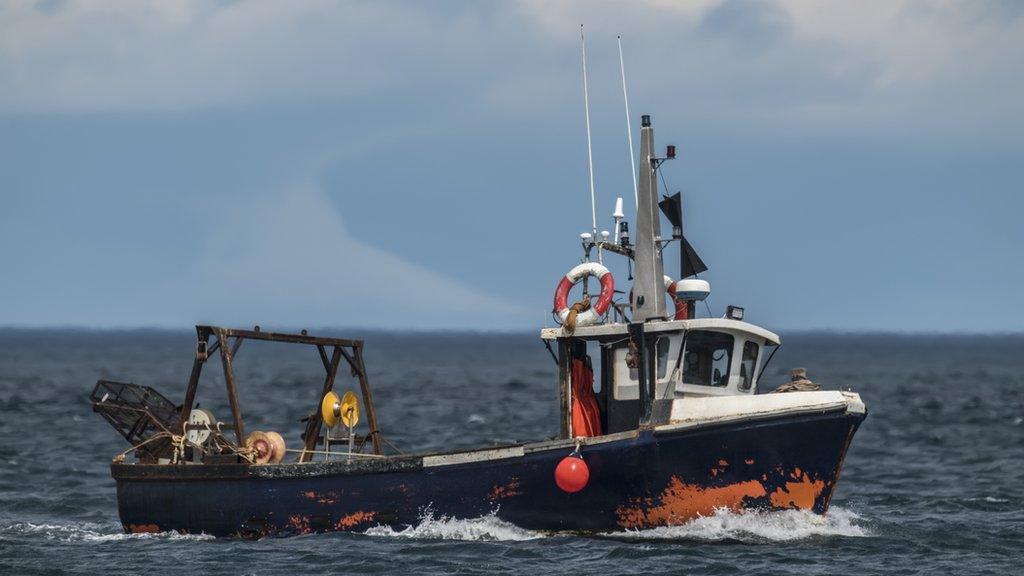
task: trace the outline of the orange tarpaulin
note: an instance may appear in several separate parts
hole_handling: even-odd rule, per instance
[[[600,409],[593,391],[593,372],[588,365],[585,359],[576,358],[572,362],[571,378],[572,386],[572,427],[574,437],[581,437],[598,436],[603,434],[600,416]]]

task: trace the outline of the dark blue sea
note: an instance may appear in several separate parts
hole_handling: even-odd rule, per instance
[[[765,385],[782,383],[790,366],[803,366],[824,388],[858,390],[870,413],[853,442],[828,517],[822,518],[800,512],[720,514],[669,528],[587,537],[531,533],[489,517],[461,521],[429,516],[404,529],[374,528],[364,533],[319,535],[244,541],[172,534],[126,535],[121,532],[109,462],[126,444],[88,405],[87,396],[99,377],[152,385],[179,403],[193,357],[194,335],[185,331],[88,331],[0,330],[0,574],[171,575],[269,574],[663,574],[1024,574],[1024,336],[947,336],[783,334],[784,345],[765,374]],[[358,333],[367,343],[367,363],[384,434],[405,452],[550,437],[557,431],[555,365],[535,334]],[[249,429],[281,430],[291,447],[297,445],[301,419],[315,407],[324,371],[314,350],[247,341],[236,359],[242,407]],[[223,420],[230,418],[220,377],[209,367],[199,400]],[[356,388],[348,378],[338,380],[338,389]]]

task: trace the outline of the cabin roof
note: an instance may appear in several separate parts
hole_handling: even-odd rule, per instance
[[[781,343],[779,336],[774,333],[753,324],[727,318],[698,318],[700,319],[680,320],[652,321],[645,323],[645,331],[649,333],[688,330],[710,329],[745,333],[756,336],[765,340],[767,344],[776,345]],[[608,337],[628,334],[628,323],[608,323],[598,325],[579,327],[571,334],[565,332],[562,327],[542,329],[540,337],[544,340],[554,340],[572,337],[576,338],[600,340]]]

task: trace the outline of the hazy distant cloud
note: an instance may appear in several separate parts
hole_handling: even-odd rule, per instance
[[[0,325],[169,326],[209,323],[290,327],[359,326],[402,329],[411,328],[525,327],[537,324],[544,314],[467,286],[411,260],[363,242],[350,234],[335,206],[316,184],[301,184],[266,190],[249,190],[243,195],[208,196],[197,200],[209,216],[173,224],[169,235],[158,220],[170,217],[147,203],[118,201],[111,216],[88,215],[80,228],[95,231],[87,235],[78,230],[66,231],[38,216],[0,228],[4,244],[18,249],[0,251],[0,266],[9,281],[0,286]],[[409,237],[419,251],[441,249],[424,238]],[[96,236],[115,239],[115,243],[96,246]],[[152,236],[144,225],[136,228],[133,223],[148,221]],[[50,202],[50,210],[62,210]]]
[[[203,298],[181,298],[176,304],[177,316],[218,323],[262,323],[291,326],[364,326],[402,329],[407,328],[524,326],[523,317],[540,318],[515,304],[469,289],[433,271],[353,238],[321,190],[313,185],[298,185],[254,197],[230,211],[229,216],[206,237],[204,250],[190,275],[189,284],[205,287]],[[441,249],[421,239],[410,238],[424,250]]]

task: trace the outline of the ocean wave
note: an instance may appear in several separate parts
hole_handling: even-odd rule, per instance
[[[93,523],[69,524],[37,524],[29,522],[18,522],[0,528],[0,535],[24,535],[37,536],[52,540],[68,542],[102,542],[126,540],[142,540],[151,539],[174,540],[212,540],[213,536],[202,534],[196,535],[171,532],[128,534],[122,532],[119,525],[105,525]]]
[[[974,497],[966,499],[967,502],[975,502],[998,503],[1007,503],[1011,500],[989,496],[985,496],[983,497]]]
[[[863,525],[863,518],[854,512],[833,506],[828,515],[822,516],[805,510],[732,512],[723,508],[711,516],[703,517],[681,524],[647,529],[603,533],[595,535],[603,538],[641,540],[693,540],[705,542],[726,541],[765,542],[784,542],[816,537],[863,537],[871,535]],[[398,530],[385,526],[376,526],[363,532],[368,536],[437,540],[486,541],[523,541],[549,537],[558,534],[527,530],[498,518],[495,513],[472,519],[456,519],[443,516],[436,518],[429,512],[423,514],[417,524]]]
[[[422,514],[418,523],[400,530],[395,530],[386,526],[376,526],[367,530],[363,533],[370,536],[441,540],[482,541],[521,541],[542,538],[543,534],[521,528],[497,518],[495,513],[472,519],[456,519],[443,516],[436,518],[429,512]]]
[[[724,509],[717,510],[714,515],[698,518],[682,524],[622,532],[601,534],[605,537],[645,540],[695,540],[704,542],[727,541],[760,542],[785,542],[815,537],[864,537],[872,535],[863,525],[863,518],[854,512],[838,507],[832,507],[827,515],[823,516],[804,510],[734,512]]]

